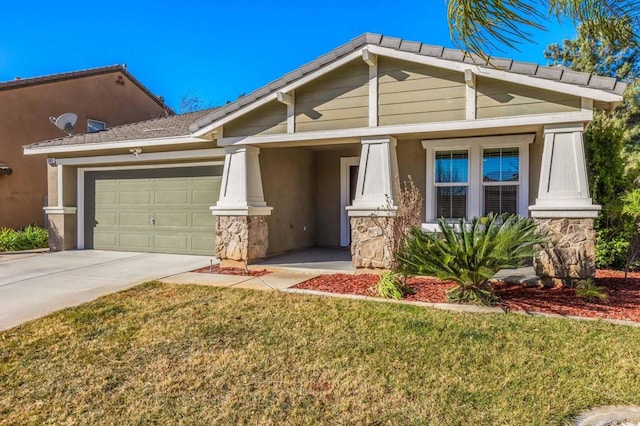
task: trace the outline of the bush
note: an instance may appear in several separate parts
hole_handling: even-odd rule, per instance
[[[516,215],[498,215],[490,214],[482,225],[477,217],[468,222],[464,220],[459,221],[459,229],[454,230],[444,219],[440,219],[439,223],[442,234],[425,233],[419,228],[413,228],[398,258],[401,272],[407,275],[436,275],[439,279],[453,281],[458,284],[446,294],[450,302],[471,303],[485,305],[493,305],[498,301],[488,281],[501,269],[519,267],[532,258],[537,245],[546,243],[547,238],[538,232],[536,223],[532,219],[520,217]]]
[[[0,228],[0,251],[15,251],[42,248],[48,247],[48,231],[45,229],[35,225],[30,225],[20,230],[15,230],[8,228]]]
[[[384,298],[401,299],[407,294],[413,294],[416,292],[404,283],[404,277],[402,277],[398,274],[391,271],[388,271],[381,274],[380,278],[376,286],[375,291],[379,296]]]
[[[584,298],[590,302],[595,302],[597,301],[606,302],[609,300],[609,296],[605,288],[600,286],[596,285],[593,279],[590,278],[579,282],[576,288],[576,296]]]

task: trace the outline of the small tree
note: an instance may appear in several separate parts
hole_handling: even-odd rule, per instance
[[[538,232],[537,224],[530,218],[525,218],[515,215],[501,215],[489,214],[483,224],[478,217],[470,221],[460,220],[455,229],[443,217],[439,221],[441,234],[424,232],[419,228],[413,228],[398,258],[400,262],[400,271],[408,275],[434,275],[443,280],[454,281],[458,285],[447,292],[448,301],[490,305],[496,304],[497,300],[488,282],[500,269],[519,267],[535,253],[537,245],[546,244],[547,238]]]
[[[391,225],[387,226],[386,221],[376,215],[372,216],[375,224],[382,230],[387,246],[389,255],[391,256],[390,263],[391,272],[384,273],[378,282],[376,289],[379,296],[389,298],[399,298],[412,291],[406,284],[406,277],[398,275],[398,256],[412,228],[419,227],[422,221],[422,213],[423,199],[411,176],[401,184],[397,178],[395,184],[396,203],[388,196],[386,210],[395,210],[395,215],[391,219]]]
[[[633,191],[629,192],[622,197],[622,213],[626,220],[627,235],[629,239],[629,243],[626,254],[625,269],[625,280],[630,269],[633,268],[640,258],[640,189],[636,189]]]

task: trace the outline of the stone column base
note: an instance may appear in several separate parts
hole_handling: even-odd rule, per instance
[[[266,216],[216,216],[216,257],[222,261],[227,260],[243,262],[248,262],[265,257],[268,249],[268,228]]]
[[[350,217],[351,231],[351,245],[352,263],[355,268],[381,268],[388,269],[392,267],[393,260],[391,250],[391,246],[387,236],[392,236],[393,217],[385,217],[381,216],[375,217],[368,216],[368,217]]]
[[[594,277],[596,272],[595,261],[595,239],[594,220],[590,218],[554,218],[550,219],[536,219],[539,225],[540,231],[548,235],[551,243],[549,247],[536,253],[534,257],[534,265],[535,271],[545,285],[574,285],[576,281]]]

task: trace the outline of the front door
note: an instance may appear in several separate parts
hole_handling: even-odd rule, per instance
[[[341,160],[341,239],[340,237],[341,246],[346,247],[350,245],[351,241],[351,236],[350,221],[346,209],[347,206],[351,206],[355,197],[359,170],[359,165],[360,157],[342,157]]]

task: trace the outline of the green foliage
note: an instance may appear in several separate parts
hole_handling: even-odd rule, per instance
[[[518,44],[534,42],[534,36],[530,31],[534,29],[543,29],[550,19],[568,19],[574,23],[580,22],[585,32],[596,35],[612,44],[623,40],[629,43],[637,43],[640,31],[637,24],[640,16],[640,2],[636,0],[550,0],[546,1],[532,0],[488,0],[480,2],[476,0],[447,0],[447,15],[451,36],[461,48],[485,56],[483,52],[486,48],[491,48],[501,45],[513,48]]]
[[[626,254],[629,246],[629,241],[626,235],[614,232],[610,230],[600,230],[596,235],[595,251],[597,268],[610,268],[618,270],[622,270],[624,267]]]
[[[8,228],[0,228],[0,251],[14,251],[25,250],[48,247],[48,231],[40,227],[34,225],[30,225],[18,231]]]
[[[379,296],[384,298],[401,299],[408,294],[413,294],[416,292],[406,285],[400,275],[391,271],[388,271],[381,274],[380,278],[376,286],[376,291]]]
[[[519,267],[534,254],[536,245],[545,244],[547,240],[546,236],[540,235],[535,222],[531,219],[508,214],[500,215],[490,214],[482,224],[477,217],[470,221],[460,220],[455,229],[447,223],[445,219],[439,219],[439,226],[443,234],[425,233],[419,228],[413,228],[398,258],[401,272],[407,275],[434,275],[443,280],[453,281],[459,285],[447,293],[450,301],[492,305],[497,301],[488,282],[500,269]]]
[[[576,288],[576,296],[583,298],[591,302],[597,302],[595,301],[606,302],[609,300],[609,296],[605,288],[601,286],[596,285],[593,279],[589,278],[579,282]]]

